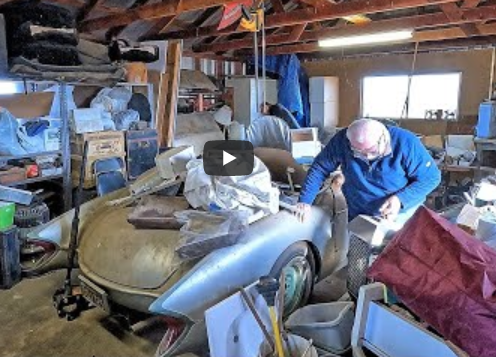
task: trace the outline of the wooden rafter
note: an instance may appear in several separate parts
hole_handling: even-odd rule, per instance
[[[271,0],[271,3],[275,13],[284,13],[285,11],[284,5],[282,1],[283,0]]]
[[[270,15],[266,17],[266,28],[277,28],[283,26],[292,26],[305,23],[310,23],[336,19],[357,14],[368,14],[384,12],[401,9],[412,8],[427,5],[433,5],[451,2],[455,2],[457,0],[374,0],[374,3],[367,0],[357,0],[355,1],[345,2],[338,5],[331,5],[330,9],[322,10],[318,10],[311,8],[299,9],[281,14]],[[245,31],[236,26],[220,30],[215,26],[200,28],[154,36],[150,39],[158,40],[163,39],[184,39],[202,37],[225,35],[237,32]]]
[[[78,23],[85,20],[95,8],[99,7],[103,2],[105,0],[89,0],[86,4],[79,9],[77,16],[77,21]]]
[[[293,27],[290,34],[288,36],[288,40],[291,42],[298,42],[304,32],[307,25],[307,23],[303,23],[305,24],[300,24]]]
[[[163,19],[156,20],[155,24],[145,33],[140,36],[139,39],[140,41],[147,38],[148,37],[152,34],[159,33],[161,33],[167,30],[173,23],[177,16],[170,16],[172,17],[161,18]]]
[[[356,35],[360,34],[407,29],[420,29],[474,22],[483,22],[487,20],[496,18],[496,6],[487,6],[473,9],[462,9],[460,18],[450,18],[443,12],[413,16],[374,21],[360,25],[348,25],[303,32],[299,41],[315,41],[326,38],[336,36]],[[250,41],[236,40],[213,45],[194,46],[194,50],[198,52],[222,52],[244,48],[251,48],[252,44]],[[290,43],[292,39],[286,34],[276,34],[278,35],[267,36],[267,45],[278,45]]]
[[[466,34],[458,27],[450,27],[452,28],[429,30],[416,32],[411,40],[404,41],[405,43],[422,42],[432,42],[466,38]],[[292,53],[309,53],[322,51],[326,52],[326,49],[319,46],[320,45],[316,42],[311,43],[286,45],[275,47],[267,48],[267,55],[276,55]],[[488,24],[486,25],[480,25],[479,30],[481,35],[486,36],[496,35],[496,24]],[[238,56],[244,56],[249,55],[252,51],[243,51],[245,50],[234,53]]]
[[[448,3],[446,4],[441,4],[440,7],[443,12],[447,15],[450,20],[455,21],[460,21],[463,17],[462,11],[456,3]],[[467,37],[475,36],[475,35],[479,34],[478,28],[476,24],[470,23],[464,23],[459,25],[460,27]]]
[[[90,32],[96,30],[112,27],[123,26],[131,23],[137,20],[149,20],[166,17],[178,15],[183,12],[205,9],[220,6],[233,1],[231,0],[183,0],[180,7],[178,8],[175,0],[165,0],[163,2],[141,6],[122,14],[116,14],[104,16],[94,19],[87,20],[82,23],[81,27],[84,32]]]
[[[464,8],[474,8],[478,6],[480,4],[481,0],[464,0],[461,7]]]

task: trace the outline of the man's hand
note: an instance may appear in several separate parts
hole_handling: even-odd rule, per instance
[[[393,195],[386,200],[379,210],[382,216],[387,219],[391,221],[394,221],[398,215],[401,208],[401,202],[399,198],[395,195]]]
[[[341,192],[342,187],[345,181],[345,178],[343,174],[341,173],[337,173],[332,179],[331,183],[331,187],[334,192],[337,193]]]
[[[310,216],[311,209],[311,205],[304,203],[298,203],[296,207],[296,211],[295,214],[298,220],[302,223]]]

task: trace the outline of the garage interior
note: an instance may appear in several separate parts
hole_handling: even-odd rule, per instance
[[[0,0],[0,356],[315,357],[496,357],[496,0]]]

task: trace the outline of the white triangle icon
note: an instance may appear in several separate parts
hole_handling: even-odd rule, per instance
[[[224,166],[237,159],[236,158],[236,157],[232,155],[225,151],[223,151],[223,166]]]

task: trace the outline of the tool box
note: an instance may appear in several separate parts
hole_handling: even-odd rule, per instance
[[[126,139],[128,178],[130,180],[134,180],[143,173],[151,168],[155,167],[155,158],[158,153],[158,142],[157,131],[154,129],[146,129],[144,130],[131,130],[126,132]]]
[[[21,280],[20,250],[20,243],[18,237],[18,229],[16,226],[12,226],[5,230],[0,230],[0,289],[9,289]]]

